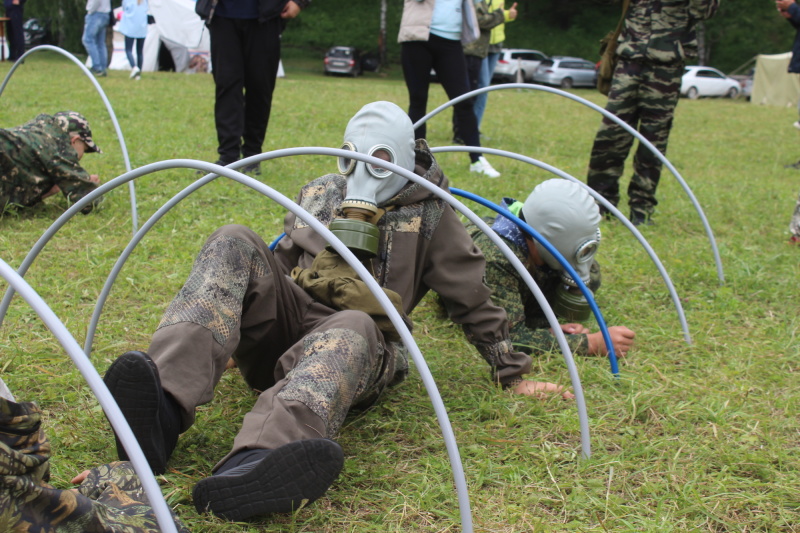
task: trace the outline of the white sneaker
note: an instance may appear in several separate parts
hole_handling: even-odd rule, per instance
[[[796,129],[800,130],[800,120],[799,120],[795,122],[794,121],[793,125]]]
[[[494,169],[484,156],[480,156],[478,161],[475,162],[470,165],[470,171],[484,174],[486,177],[493,178],[497,178],[501,176],[499,172]]]
[[[133,69],[131,71],[130,78],[133,79],[139,76],[141,72],[141,71],[138,67],[133,67]]]

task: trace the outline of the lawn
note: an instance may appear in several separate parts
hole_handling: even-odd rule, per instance
[[[430,297],[414,312],[414,335],[438,384],[456,434],[468,482],[475,532],[573,531],[800,531],[798,304],[798,248],[789,245],[787,228],[798,190],[798,170],[782,168],[799,157],[795,109],[754,106],[741,100],[682,100],[678,106],[668,155],[701,203],[718,243],[726,280],[721,285],[701,220],[675,179],[664,171],[654,225],[641,230],[664,264],[680,296],[694,342],[686,344],[673,304],[658,272],[640,245],[619,221],[604,221],[599,255],[604,283],[596,297],[608,325],[623,324],[637,332],[637,343],[613,379],[603,358],[577,359],[590,417],[592,457],[582,459],[577,413],[573,402],[515,397],[492,386],[486,364]],[[345,470],[324,498],[294,514],[234,524],[194,512],[190,489],[228,451],[242,418],[256,399],[233,370],[225,374],[213,402],[199,409],[196,424],[181,437],[167,474],[158,478],[168,502],[194,532],[429,532],[460,531],[461,524],[447,456],[430,402],[416,372],[372,409],[350,415],[339,439],[346,453]],[[244,186],[219,178],[179,204],[150,231],[125,264],[101,317],[90,358],[101,375],[122,351],[146,348],[163,311],[186,277],[194,256],[209,233],[224,223],[247,224],[269,240],[282,231],[283,209]],[[63,488],[83,468],[116,459],[110,427],[92,392],[56,340],[21,298],[15,298],[0,331],[0,375],[20,400],[36,400],[45,412],[45,426],[53,446],[52,483]],[[133,167],[174,158],[216,160],[212,76],[147,73],[136,83],[124,71],[99,80],[119,120]],[[127,185],[109,193],[101,212],[73,218],[50,242],[25,276],[81,344],[105,278],[132,235]],[[397,71],[354,79],[323,77],[320,64],[286,62],[287,77],[278,81],[264,150],[310,146],[339,147],[347,120],[365,103],[381,99],[407,106],[407,93]],[[515,89],[492,92],[483,126],[485,145],[537,158],[583,180],[599,114],[569,100],[541,92]],[[105,181],[126,171],[112,122],[93,86],[71,62],[48,53],[27,59],[0,96],[0,128],[20,124],[39,114],[73,108],[87,115],[103,155],[88,154],[82,163]],[[519,161],[489,156],[503,177],[491,180],[470,175],[465,154],[441,154],[439,159],[452,185],[496,201],[505,195],[522,199],[550,174]],[[55,196],[40,207],[0,218],[0,257],[14,268],[67,204]],[[336,169],[332,157],[301,156],[264,162],[262,181],[291,198],[306,181]],[[173,168],[136,180],[140,224],[197,177],[193,170]],[[535,360],[535,375],[543,380],[570,383],[561,354]],[[449,111],[431,120],[427,137],[432,146],[450,145]],[[442,90],[433,85],[429,109],[447,100]],[[593,90],[573,92],[602,106],[605,99]],[[0,62],[2,77],[11,66]]]

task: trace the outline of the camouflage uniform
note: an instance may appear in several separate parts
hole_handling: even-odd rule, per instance
[[[686,60],[697,56],[696,22],[710,18],[718,10],[719,0],[631,0],[617,51],[619,61],[614,73],[606,109],[640,132],[649,141],[661,152],[665,153]],[[624,169],[624,164],[633,142],[633,137],[620,126],[604,117],[595,139],[590,159],[587,184],[616,206],[619,200],[619,181]],[[651,216],[657,203],[655,196],[662,164],[646,147],[639,145],[633,161],[634,173],[628,188],[629,204],[632,211]]]
[[[798,197],[792,216],[789,227],[791,233],[794,240],[800,239],[800,194]]]
[[[117,462],[94,468],[78,488],[71,490],[57,489],[48,484],[49,472],[50,444],[41,427],[41,413],[35,403],[18,403],[0,398],[0,509],[0,531],[19,533],[70,533],[78,531],[88,533],[114,532],[125,533],[157,533],[160,529],[140,482],[129,462]],[[178,521],[176,525],[179,531],[188,533],[188,529]]]
[[[559,349],[556,338],[550,331],[550,326],[543,311],[520,274],[513,267],[499,249],[479,228],[471,224],[467,228],[475,243],[486,258],[486,268],[485,281],[492,292],[492,301],[497,305],[504,308],[508,316],[510,337],[515,349],[531,354],[540,355]],[[498,215],[497,219],[485,219],[526,267],[548,302],[552,302],[557,287],[561,279],[561,274],[547,266],[537,267],[530,262],[529,251],[522,232],[515,224],[504,217]],[[564,335],[572,352],[579,355],[588,355],[588,338],[586,334],[574,335]],[[595,293],[600,285],[600,265],[595,261],[591,268],[591,277],[588,287]],[[504,199],[507,206],[513,203],[513,199]]]
[[[91,181],[89,175],[80,165],[77,154],[70,141],[70,131],[74,131],[78,121],[83,121],[83,127],[88,128],[84,118],[75,112],[52,115],[41,114],[31,121],[21,126],[8,129],[0,129],[0,213],[12,206],[29,207],[41,201],[44,194],[57,185],[70,203],[76,202],[99,186]],[[86,206],[82,212],[88,213],[102,201],[98,198],[94,203]],[[87,151],[98,151],[92,143]]]
[[[373,320],[374,311],[361,306],[323,305],[287,275],[294,267],[313,271],[307,277],[294,271],[299,283],[317,279],[323,269],[317,260],[326,242],[301,220],[289,212],[284,225],[286,233],[274,255],[261,238],[245,226],[226,226],[213,233],[200,252],[187,281],[166,311],[148,350],[158,369],[163,389],[181,405],[184,431],[193,423],[195,407],[210,401],[228,361],[232,356],[248,385],[262,393],[247,416],[230,452],[215,468],[243,449],[273,449],[298,440],[336,437],[350,408],[372,404],[386,386],[403,378],[408,370],[407,352]],[[453,210],[422,187],[412,183],[392,198],[376,223],[380,231],[378,256],[366,265],[381,286],[393,292],[394,302],[408,315],[430,288],[442,295],[453,320],[462,325],[468,337],[491,366],[494,380],[508,387],[518,383],[530,369],[530,357],[520,352],[513,352],[503,310],[491,303],[488,289],[482,282],[483,260]],[[302,189],[297,202],[325,225],[341,214],[339,206],[346,195],[346,177],[332,174],[311,181]],[[446,190],[447,181],[424,141],[418,140],[416,172]]]

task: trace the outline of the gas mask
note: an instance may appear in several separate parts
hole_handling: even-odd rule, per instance
[[[379,230],[374,223],[380,207],[397,194],[407,182],[406,178],[380,167],[350,158],[340,157],[337,162],[339,172],[347,178],[346,195],[340,206],[345,217],[332,220],[329,229],[360,259],[374,257],[377,253]],[[393,103],[381,101],[365,105],[350,121],[346,129],[342,149],[377,157],[413,172],[415,163],[413,125],[405,112]]]
[[[590,269],[600,242],[599,223],[601,219],[598,206],[590,195],[580,185],[564,179],[552,179],[539,184],[526,199],[521,210],[524,220],[549,242],[571,265],[584,283],[588,284],[590,280]],[[561,273],[561,279],[555,294],[555,301],[551,303],[555,314],[568,320],[578,322],[584,321],[589,317],[590,309],[588,303],[572,278],[563,268],[553,255],[548,252],[541,243],[536,241],[535,245],[540,257],[553,269]]]

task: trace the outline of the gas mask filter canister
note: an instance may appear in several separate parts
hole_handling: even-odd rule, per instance
[[[398,193],[406,183],[407,179],[384,168],[345,157],[339,157],[337,163],[339,172],[347,178],[346,197],[340,205],[345,218],[338,218],[331,222],[329,229],[359,258],[370,258],[377,254],[379,229],[372,221],[378,213],[378,209]],[[410,171],[414,170],[414,134],[413,125],[405,112],[393,103],[381,101],[367,104],[350,120],[346,129],[342,149],[376,157],[397,165]]]
[[[589,283],[591,266],[600,242],[599,223],[601,219],[598,206],[590,195],[578,184],[562,179],[552,179],[539,184],[526,199],[521,210],[526,222],[548,241],[570,264],[585,284]],[[555,294],[555,300],[552,304],[554,314],[571,321],[581,322],[589,318],[590,310],[588,303],[578,288],[576,283],[555,258],[537,241],[535,245],[540,256],[551,268],[561,273],[561,280]]]

